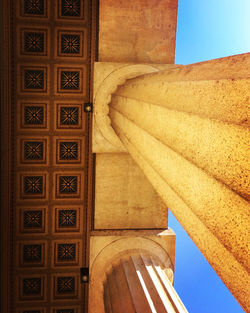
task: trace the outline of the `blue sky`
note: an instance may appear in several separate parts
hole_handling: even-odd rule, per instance
[[[175,64],[188,64],[248,52],[250,51],[250,0],[179,0]],[[180,297],[190,313],[242,313],[244,312],[237,302],[182,228],[171,213],[169,213],[169,226],[176,232],[176,250],[175,287]]]
[[[180,64],[187,64],[237,54],[248,52],[250,51],[250,0],[179,0],[178,11],[177,36],[176,47],[176,58],[175,63]]]

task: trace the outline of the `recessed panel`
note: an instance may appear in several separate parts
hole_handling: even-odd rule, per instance
[[[44,165],[48,165],[48,141],[49,143],[48,137],[21,137],[20,135],[18,142],[17,148],[18,164],[21,165],[38,165],[42,164]]]
[[[18,242],[17,246],[18,250],[19,257],[18,260],[18,264],[20,268],[29,267],[27,268],[39,267],[43,267],[47,266],[47,249],[48,249],[46,241],[27,241],[23,242]]]
[[[19,55],[20,57],[27,56],[29,57],[34,56],[48,56],[49,51],[48,46],[48,40],[49,28],[45,28],[35,27],[31,24],[30,27],[22,27],[18,30],[17,37],[18,35],[17,40],[19,48]]]
[[[81,206],[67,205],[69,206],[55,206],[53,209],[53,214],[54,218],[53,222],[54,232],[59,235],[60,234],[65,235],[65,233],[69,234],[72,233],[74,234],[82,231],[82,223],[83,225],[82,217],[83,207]]]
[[[55,199],[67,199],[65,198],[72,199],[83,199],[83,172],[76,171],[74,172],[69,172],[65,171],[61,173],[54,173],[55,189]]]
[[[32,129],[32,131],[36,130],[43,131],[48,131],[49,121],[49,112],[48,108],[49,104],[47,101],[40,102],[35,100],[33,101],[28,100],[30,101],[19,101],[17,104],[17,110],[18,114],[17,115],[18,119],[17,124],[19,130],[25,130]]]
[[[55,69],[57,77],[55,81],[54,89],[57,94],[62,94],[71,96],[71,94],[86,96],[87,72],[86,65],[81,65],[80,67],[58,66]]]
[[[21,76],[20,83],[20,93],[24,94],[38,94],[36,93],[46,94],[48,93],[49,79],[49,70],[47,66],[21,66],[20,69],[19,75]]]
[[[17,181],[19,188],[19,195],[20,199],[42,199],[46,200],[47,196],[48,196],[47,192],[48,184],[47,179],[47,175],[43,173],[37,172],[39,173],[32,172],[28,173],[26,172],[24,173],[20,173]]]
[[[56,18],[60,20],[69,20],[72,22],[76,22],[80,20],[82,21],[86,20],[87,12],[86,8],[87,0],[57,0],[57,7]]]
[[[84,61],[86,60],[87,56],[87,29],[83,28],[65,28],[67,27],[63,28],[56,29],[57,46],[55,50],[55,57],[62,58],[70,58],[70,57],[78,59],[80,58]]]
[[[53,299],[56,300],[63,300],[67,301],[70,299],[79,299],[79,286],[80,278],[78,274],[72,273],[61,273],[53,275],[52,283],[53,293]]]
[[[47,207],[45,206],[32,206],[28,207],[23,207],[17,208],[17,219],[16,217],[17,224],[16,222],[17,228],[17,235],[26,235],[30,234],[35,235],[48,232],[47,231]]]
[[[57,114],[54,115],[55,125],[55,129],[58,130],[79,130],[84,131],[85,129],[85,116],[83,112],[83,102],[77,102],[74,100],[70,101],[72,102],[66,102],[64,101],[55,103]]]
[[[57,241],[53,242],[53,248],[54,256],[52,264],[53,267],[70,266],[79,266],[81,265],[80,261],[82,260],[82,248],[81,241],[77,240],[66,240],[66,239],[62,241]]]
[[[84,166],[84,141],[75,137],[68,137],[64,136],[66,137],[54,137],[53,143],[54,149],[57,151],[54,155],[55,158],[54,163],[56,165],[60,165],[62,164],[66,166],[68,165],[77,164],[83,166]]]
[[[47,1],[49,0],[19,0],[21,1],[17,1],[18,5],[17,7],[18,11],[18,15],[20,15],[20,17],[31,18],[43,18],[43,19],[48,17],[48,8]]]
[[[18,284],[19,284],[18,289],[19,295],[18,300],[21,301],[28,301],[32,300],[34,302],[45,301],[46,299],[45,287],[46,285],[46,276],[37,274],[38,275],[32,275],[26,274],[28,275],[22,275],[19,277]]]

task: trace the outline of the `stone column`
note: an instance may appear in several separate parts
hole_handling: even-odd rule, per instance
[[[183,306],[172,286],[173,282],[174,274],[175,234],[169,229],[164,231],[148,229],[149,230],[112,230],[92,231],[90,242],[90,274],[89,297],[89,313],[107,313],[109,312],[118,313],[122,312],[126,313],[135,312],[140,313],[155,312],[159,313],[166,312],[165,308],[171,308],[172,311],[167,312],[185,312],[180,310]]]
[[[153,256],[142,254],[133,254],[131,255],[120,259],[117,265],[115,263],[107,274],[105,283],[104,284],[104,295],[105,313],[153,313],[188,313],[175,291],[166,273],[166,270],[161,262]]]
[[[147,74],[128,80],[113,93],[109,111],[111,125],[124,146],[140,167],[155,189],[186,230],[194,242],[245,310],[250,310],[248,291],[249,275],[249,250],[248,246],[249,230],[249,173],[248,169],[249,151],[249,124],[250,82],[249,78],[250,54],[239,55]]]

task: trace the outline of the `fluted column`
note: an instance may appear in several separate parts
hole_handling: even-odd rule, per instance
[[[120,259],[119,263],[112,266],[111,270],[107,273],[106,280],[104,284],[104,296],[105,312],[108,313],[175,313],[188,313],[175,291],[166,273],[166,270],[155,257],[148,255],[136,254]]]
[[[195,243],[239,302],[246,310],[250,309],[248,293],[249,273],[249,250],[248,246],[249,228],[249,172],[248,168],[249,158],[249,120],[250,86],[249,72],[250,64],[250,53],[176,68],[144,75],[128,80],[113,93],[109,111],[112,126],[124,146],[141,168],[156,190],[186,230]]]

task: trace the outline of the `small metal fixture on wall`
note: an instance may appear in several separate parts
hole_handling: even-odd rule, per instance
[[[87,267],[82,267],[80,271],[81,281],[81,282],[87,284],[85,283],[89,283],[89,268]]]
[[[93,111],[93,103],[84,103],[84,112],[87,113],[92,113]]]

